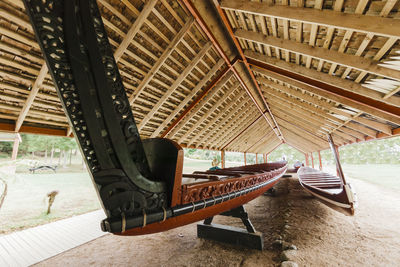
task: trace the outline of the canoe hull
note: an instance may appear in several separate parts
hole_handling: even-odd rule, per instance
[[[182,185],[181,202],[176,206],[166,209],[162,212],[155,214],[145,214],[121,220],[115,220],[108,218],[102,222],[102,230],[110,232],[119,235],[139,235],[148,234],[165,231],[211,217],[243,205],[259,196],[275,185],[285,173],[287,169],[287,163],[280,163],[279,165],[267,164],[248,165],[241,168],[230,168],[210,172],[210,176],[216,173],[237,172],[249,173],[238,177],[227,178],[220,181],[200,182],[184,185]],[[249,168],[252,168],[253,173],[250,173]],[[268,167],[275,167],[268,171]]]
[[[308,192],[319,199],[322,202],[328,206],[346,215],[354,215],[355,211],[356,203],[356,197],[354,192],[350,184],[343,184],[339,177],[327,174],[308,167],[301,167],[298,173],[299,181],[303,188]]]

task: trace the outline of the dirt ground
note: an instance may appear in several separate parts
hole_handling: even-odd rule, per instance
[[[359,207],[354,217],[348,217],[327,207],[315,198],[304,192],[295,178],[283,178],[276,187],[277,191],[276,197],[262,196],[247,204],[246,208],[256,229],[265,235],[264,251],[258,251],[196,238],[196,223],[166,232],[144,236],[132,237],[118,237],[110,234],[71,250],[38,264],[38,266],[81,266],[85,265],[106,266],[280,266],[282,249],[273,246],[274,241],[280,238],[287,242],[296,246],[298,250],[289,250],[289,259],[301,266],[400,266],[400,194],[357,179],[351,181],[356,189],[359,200]],[[240,222],[227,217],[217,216],[214,222],[240,226]]]

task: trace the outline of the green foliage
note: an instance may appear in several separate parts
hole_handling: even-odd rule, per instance
[[[19,146],[19,154],[25,155],[32,152],[36,152],[48,150],[49,152],[53,148],[61,150],[68,150],[77,148],[77,144],[74,138],[49,136],[43,135],[21,134],[22,141]],[[0,152],[4,152],[10,155],[12,151],[13,142],[0,142]]]
[[[0,142],[0,152],[7,153],[5,154],[9,154],[11,155],[13,147],[13,142]]]
[[[371,141],[344,146],[339,149],[341,163],[346,164],[400,164],[400,137],[395,137],[393,138]],[[279,161],[285,156],[285,157],[291,167],[297,160],[305,163],[305,157],[303,153],[285,144],[282,144],[268,155],[268,162]],[[214,156],[216,157],[220,157],[220,151],[213,151],[197,149],[185,149],[185,157],[197,159],[203,159],[212,160]],[[235,152],[226,152],[226,161],[242,163],[244,162],[244,157],[243,153]],[[320,152],[322,158],[323,164],[334,164],[333,152],[329,149]],[[255,163],[255,154],[247,153],[246,159],[248,164],[252,164]],[[318,165],[318,153],[314,152],[313,154],[315,167]],[[258,154],[258,161],[262,163],[262,155]]]
[[[349,145],[339,148],[340,159],[341,163],[346,164],[400,164],[400,137],[396,137],[387,139],[370,141],[362,143]],[[322,161],[323,159],[323,164],[334,164],[333,154],[332,154],[331,150],[321,151]]]
[[[216,151],[199,149],[184,149],[184,153],[185,157],[186,157],[194,159],[213,160],[216,156],[220,161],[220,152]]]
[[[305,162],[305,159],[304,154],[286,144],[283,144],[278,147],[272,152],[268,155],[268,162],[280,161],[285,157],[288,162],[289,166],[293,166],[293,165],[296,161]]]

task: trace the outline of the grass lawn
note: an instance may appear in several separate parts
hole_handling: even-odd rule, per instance
[[[346,177],[350,179],[357,179],[372,183],[395,191],[400,192],[400,165],[380,164],[356,165],[347,164],[343,164],[342,167]],[[324,166],[324,171],[328,171],[331,173],[335,173],[335,166]]]
[[[50,171],[33,174],[26,173],[27,167],[17,167],[17,173],[13,175],[8,175],[0,173],[1,178],[5,179],[8,184],[8,193],[5,199],[3,206],[0,211],[0,234],[31,227],[95,210],[101,208],[100,202],[97,197],[94,187],[88,173],[78,164],[72,168],[64,169],[60,168],[55,175]],[[400,188],[400,165],[386,165],[382,164],[370,165],[348,165],[344,164],[343,169],[347,178],[352,179],[360,179],[399,192]],[[185,158],[184,165],[184,173],[191,173],[197,170],[200,171],[209,169],[211,166],[211,160],[198,160]],[[50,214],[46,216],[47,204],[46,197],[47,193],[54,190],[58,190],[59,194],[57,195]],[[335,166],[324,166],[324,171],[335,173]],[[227,162],[227,167],[242,165],[242,163]],[[18,171],[26,170],[20,174]]]
[[[101,207],[93,185],[87,173],[59,173],[55,174],[50,172],[39,174],[23,174],[19,173],[5,177],[8,184],[8,193],[5,199],[3,206],[0,211],[0,233],[3,233],[31,227],[51,221],[69,217],[80,214],[99,209]],[[47,204],[46,194],[56,189],[60,192],[56,197],[49,215],[46,216]]]

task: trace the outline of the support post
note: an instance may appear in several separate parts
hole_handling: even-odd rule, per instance
[[[311,158],[312,168],[314,168],[314,162],[313,153],[311,152],[310,154]]]
[[[258,164],[258,153],[255,154],[256,164]]]
[[[322,172],[322,161],[320,151],[318,151],[319,163],[319,168]]]
[[[225,152],[223,149],[221,152],[221,167],[224,168],[225,168]]]
[[[268,154],[265,154],[265,163],[268,163]]]
[[[231,210],[220,214],[220,215],[229,217],[240,218],[242,222],[246,229],[224,225],[216,224],[212,224],[213,217],[206,218],[203,223],[197,225],[197,237],[202,238],[241,246],[243,247],[252,249],[263,250],[263,245],[264,241],[262,233],[256,231],[254,227],[248,217],[248,214],[242,205]]]
[[[336,151],[338,162],[340,161],[339,147],[336,145],[334,146]],[[337,169],[337,176],[341,177],[340,176],[340,172],[338,168]]]
[[[19,147],[20,139],[20,135],[17,133],[16,132],[13,146],[12,156],[12,160],[16,160],[17,158],[18,151]]]
[[[246,152],[244,152],[244,165],[246,166],[247,165]]]
[[[306,166],[309,166],[309,162],[308,155],[307,153],[304,153],[305,157],[305,162]]]

